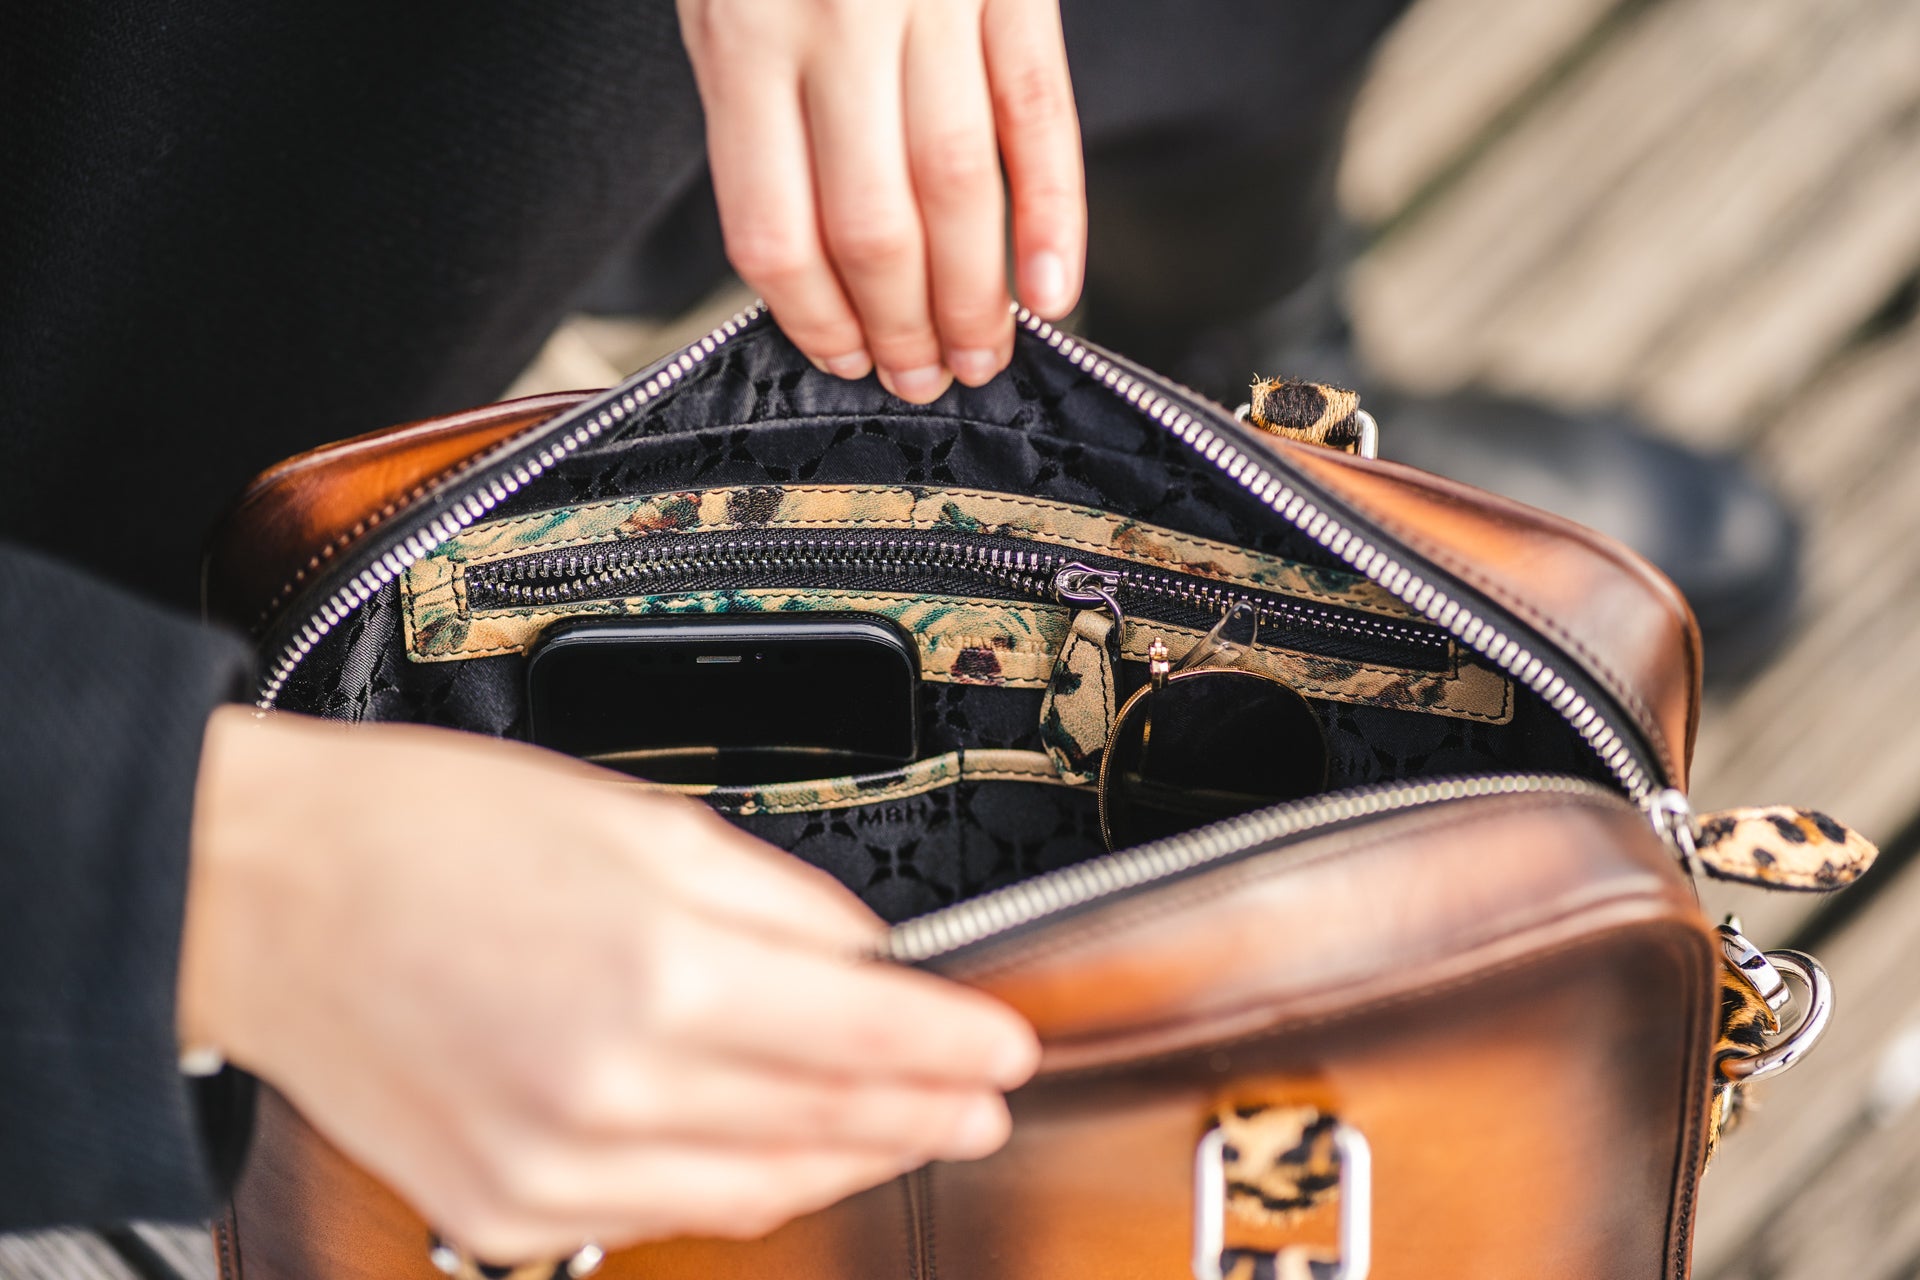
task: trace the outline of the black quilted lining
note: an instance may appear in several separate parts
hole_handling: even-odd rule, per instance
[[[1023,335],[1009,374],[983,389],[956,388],[931,407],[904,406],[869,382],[851,385],[818,373],[774,330],[759,327],[722,348],[654,409],[551,469],[494,511],[496,517],[663,491],[760,483],[928,484],[971,487],[1102,507],[1180,530],[1315,564],[1334,562],[1148,420],[1038,341]],[[892,920],[1102,851],[1090,795],[1035,784],[970,783],[892,806],[895,814],[865,812],[738,819],[762,836],[833,872]],[[343,719],[429,723],[497,736],[525,737],[524,661],[515,655],[422,665],[405,659],[392,587],[320,642],[282,692],[284,708]],[[1499,726],[1379,708],[1316,703],[1332,751],[1331,786],[1525,767],[1604,777],[1604,770],[1557,715],[1523,698],[1510,725]],[[928,683],[922,687],[923,746],[928,755],[962,747],[1038,747],[1038,691]]]

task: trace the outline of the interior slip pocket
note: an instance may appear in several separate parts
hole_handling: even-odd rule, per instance
[[[1091,565],[1118,578],[1127,622],[1114,646],[1116,659],[1143,664],[1156,637],[1178,652],[1203,635],[1233,598],[1257,596],[1264,612],[1260,644],[1246,662],[1315,698],[1505,725],[1513,715],[1512,686],[1502,674],[1463,655],[1449,638],[1364,576],[1287,560],[1085,507],[976,490],[911,486],[792,485],[732,487],[649,495],[476,524],[411,565],[401,581],[402,624],[408,661],[434,663],[526,652],[553,623],[578,617],[823,611],[873,614],[893,620],[915,642],[923,682],[1047,689],[1078,608],[1052,590],[1060,570]]]
[[[1105,854],[1093,789],[1063,785],[1046,754],[1020,750],[953,751],[896,769],[872,774],[752,787],[680,785],[661,788],[701,799],[744,830],[832,874],[888,922],[898,922],[1011,883]]]

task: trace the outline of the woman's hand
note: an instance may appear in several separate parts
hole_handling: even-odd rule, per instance
[[[1086,217],[1081,153],[1056,0],[678,0],[681,23],[705,107],[712,174],[729,256],[741,277],[764,297],[784,331],[821,369],[855,379],[877,367],[881,382],[898,397],[923,404],[941,395],[954,377],[972,386],[986,382],[1009,363],[1013,338],[1006,284],[1002,160],[1011,197],[1015,264],[1021,301],[1041,315],[1058,319],[1075,305],[1084,265]]]
[[[258,721],[236,707],[210,720],[200,778],[178,1007],[183,1043],[210,1045],[275,1085],[335,1144],[390,1184],[430,1222],[477,1256],[507,1260],[567,1254],[588,1238],[610,1245],[683,1234],[753,1236],[929,1160],[980,1157],[1002,1144],[1010,1123],[1000,1094],[1029,1076],[1039,1053],[1030,1027],[989,997],[932,977],[859,959],[882,939],[882,924],[832,879],[748,837],[695,804],[640,791],[620,777],[536,749],[443,730],[392,726],[340,727],[285,714]]]

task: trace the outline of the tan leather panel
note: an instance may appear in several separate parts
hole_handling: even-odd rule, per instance
[[[1261,1039],[1142,1067],[1046,1080],[1018,1095],[1014,1139],[1002,1153],[977,1165],[938,1165],[933,1179],[936,1220],[931,1273],[954,1280],[1176,1280],[1191,1273],[1193,1152],[1209,1110],[1221,1102],[1309,1103],[1336,1114],[1367,1136],[1373,1154],[1374,1280],[1645,1280],[1685,1274],[1669,1243],[1669,1223],[1691,1209],[1686,1195],[1703,1136],[1701,1117],[1676,1085],[1698,1063],[1700,1004],[1683,987],[1700,969],[1691,931],[1672,924],[1643,924],[1592,940],[1541,965],[1383,1008],[1333,1026],[1286,1026]],[[1314,1244],[1328,1239],[1324,1230],[1300,1235]]]
[[[1515,796],[1435,806],[1308,841],[1091,911],[942,969],[1011,1003],[1039,1028],[1053,1067],[1079,1066],[1184,1047],[1440,983],[1579,936],[1603,924],[1673,918],[1696,920],[1704,949],[1706,927],[1672,858],[1642,815],[1624,803],[1571,797]]]
[[[276,465],[252,480],[211,538],[203,575],[207,616],[251,631],[294,595],[310,576],[364,533],[417,497],[424,487],[499,442],[580,403],[590,393],[572,392],[525,398],[378,431],[311,450]]]
[[[1644,560],[1601,534],[1553,515],[1408,467],[1275,440],[1266,442],[1304,472],[1423,555],[1471,584],[1583,660],[1598,680],[1628,708],[1665,763],[1675,785],[1684,789],[1697,725],[1701,666],[1699,633],[1690,608],[1673,584]]]
[[[1645,820],[1620,804],[1594,800],[1509,798],[1458,804],[1342,832],[1059,922],[975,957],[962,976],[1007,998],[1036,1021],[1049,1048],[1042,1077],[1015,1097],[1016,1135],[1007,1150],[978,1165],[936,1167],[917,1186],[884,1186],[749,1245],[680,1241],[616,1254],[609,1276],[671,1278],[730,1274],[848,1280],[909,1278],[1059,1280],[1186,1276],[1192,1224],[1192,1149],[1220,1104],[1316,1105],[1360,1127],[1376,1150],[1376,1280],[1635,1279],[1683,1275],[1691,1190],[1699,1175],[1716,991],[1707,926]],[[247,1280],[428,1280],[424,1224],[268,1096],[235,1210]]]
[[[223,1280],[443,1280],[427,1259],[429,1228],[405,1204],[316,1133],[279,1094],[262,1085],[255,1139],[226,1221],[215,1227]],[[896,1181],[799,1220],[759,1241],[678,1240],[611,1254],[598,1275],[603,1280],[635,1280],[663,1276],[706,1277],[734,1274],[798,1280],[850,1280],[851,1276],[906,1277],[910,1269],[905,1189]]]

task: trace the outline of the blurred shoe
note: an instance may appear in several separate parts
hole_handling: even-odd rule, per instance
[[[1090,337],[1154,367],[1231,407],[1247,400],[1250,375],[1305,377],[1354,388],[1381,426],[1380,454],[1573,519],[1622,541],[1663,570],[1687,597],[1702,627],[1707,681],[1722,689],[1745,680],[1773,654],[1787,631],[1798,592],[1798,523],[1780,500],[1736,454],[1702,452],[1665,438],[1623,413],[1561,411],[1536,402],[1472,392],[1432,398],[1395,393],[1360,366],[1332,288],[1322,276],[1247,324],[1199,334],[1102,330],[1098,308],[1089,308],[1085,330]]]

